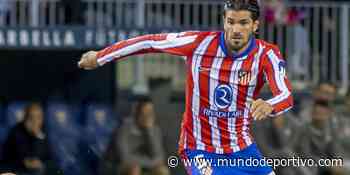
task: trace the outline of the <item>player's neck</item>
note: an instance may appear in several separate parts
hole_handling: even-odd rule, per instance
[[[248,42],[245,46],[238,50],[236,50],[229,46],[231,45],[225,40],[225,43],[229,53],[233,55],[234,56],[240,55],[246,51],[247,51],[249,47],[252,47],[250,46],[254,43],[251,42],[254,42],[254,38],[252,37],[251,36]]]
[[[238,50],[233,50],[235,49],[229,48],[229,49],[233,55],[239,55],[245,51],[245,49],[246,51],[249,46],[251,41],[251,38],[249,41],[245,46]]]

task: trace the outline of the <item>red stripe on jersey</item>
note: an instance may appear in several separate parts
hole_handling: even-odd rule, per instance
[[[228,128],[228,119],[226,118],[218,118],[218,126],[221,133],[220,132],[221,138],[220,137],[221,142],[221,146],[222,145],[224,149],[224,153],[228,153],[233,151],[232,150],[230,146],[229,147],[231,141],[230,140],[230,134]],[[219,78],[220,81],[219,84],[229,84],[229,83],[233,61],[231,57],[225,57],[223,61],[220,69]]]
[[[214,58],[217,55],[210,55],[211,52],[212,53],[216,53],[218,48],[218,37],[214,39],[213,39],[209,45],[206,52],[204,53],[209,53],[209,54],[205,54],[202,58],[202,59],[199,70],[199,77],[200,97],[201,95],[200,102],[200,108],[201,106],[200,112],[204,108],[208,108],[210,107],[209,100],[209,91],[210,87],[209,86],[210,80],[209,75],[210,77],[210,69],[212,66]],[[201,132],[202,140],[205,145],[205,150],[210,152],[214,152],[215,151],[212,143],[211,130],[208,117],[201,114],[200,115],[201,127]]]
[[[283,58],[279,49],[277,45],[270,44],[272,45],[272,49],[276,55],[281,61],[282,59]]]
[[[182,119],[180,133],[180,137],[178,143],[179,148],[178,148],[177,152],[178,150],[178,154],[180,154],[184,151],[186,143],[185,144],[186,139],[185,141],[185,135],[186,133],[183,128],[185,127],[184,119],[183,121]],[[184,113],[182,117],[183,117],[183,119],[185,118],[186,114]]]
[[[286,109],[290,107],[291,106],[293,106],[293,98],[290,94],[287,99],[283,100],[282,101],[278,103],[273,106],[274,107],[274,111],[276,111],[276,113],[277,113]]]
[[[260,59],[259,63],[258,72],[259,72],[257,76],[257,82],[256,87],[253,93],[253,99],[256,100],[261,90],[265,83],[264,72],[264,66],[265,66],[263,61],[265,58],[266,54],[269,49],[268,48],[264,48],[264,51],[263,49],[262,53],[258,59]],[[264,41],[260,40],[256,40],[257,42],[258,47],[265,47],[261,45],[265,45]]]
[[[263,70],[262,65],[260,60],[259,69],[258,67],[259,71],[257,72],[259,72],[257,76],[257,80],[256,87],[254,90],[253,94],[253,98],[254,100],[257,99],[258,96],[261,90],[265,83]]]
[[[186,144],[187,150],[188,149],[192,150],[196,148],[196,144],[193,131],[193,118],[192,107],[193,91],[194,85],[192,72],[193,56],[194,55],[189,55],[186,60],[186,73],[187,77],[186,84],[186,103],[185,112],[183,116],[182,123],[181,132],[184,133],[180,135],[180,140],[184,140],[182,145],[180,141],[179,149],[179,153],[180,152],[184,149]],[[203,41],[205,39],[206,35],[200,35],[199,39],[196,41],[199,43]],[[186,143],[184,141],[186,136]]]
[[[264,74],[264,70],[263,72],[264,68],[262,67],[264,67],[263,60],[262,62],[264,56],[266,53],[267,49],[264,49],[262,52],[262,53],[258,59],[260,59],[258,69],[257,81],[256,86],[253,93],[253,99],[255,100],[258,96],[261,90],[265,83]],[[262,47],[261,44],[263,43],[259,40],[257,40],[257,43],[258,47]]]
[[[242,111],[243,111],[247,108],[246,107],[245,105],[249,86],[239,84],[238,87],[237,106],[237,110]],[[240,116],[236,118],[235,127],[237,135],[238,145],[240,149],[241,150],[247,146],[243,137],[243,134],[244,116]],[[251,71],[254,60],[254,56],[257,51],[257,48],[255,48],[247,57],[243,62],[241,68],[241,70],[249,72]]]
[[[102,50],[98,53],[97,57],[100,58],[116,50],[123,49],[121,48],[129,47],[140,42],[150,40],[150,39],[159,41],[161,40],[165,40],[167,36],[168,35],[162,34],[158,34],[157,37],[152,37],[152,35],[145,35],[133,38],[133,39],[126,40],[122,41],[117,44],[115,44]]]
[[[265,70],[270,71],[271,71],[270,73],[266,73],[267,79],[268,79],[270,88],[273,94],[277,94],[281,93],[281,92],[276,83],[275,74],[273,66],[273,64],[268,56],[265,54],[263,58],[263,64],[268,68]]]
[[[196,144],[193,133],[193,126],[192,101],[194,84],[193,82],[192,67],[191,69],[193,62],[192,64],[193,59],[192,57],[188,57],[186,63],[187,77],[186,94],[186,107],[185,114],[183,120],[183,127],[181,128],[184,132],[184,137],[186,136],[186,144],[188,149],[194,149],[196,148]]]
[[[253,125],[249,125],[249,133],[248,134],[251,141],[254,142],[253,133],[252,132],[253,128],[252,130],[252,126]],[[249,117],[248,121],[249,123],[250,124],[253,122],[253,117]]]

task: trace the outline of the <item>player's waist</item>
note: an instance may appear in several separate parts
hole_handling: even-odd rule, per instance
[[[238,131],[230,131],[233,132],[225,136],[225,131],[221,130],[215,133],[205,129],[200,132],[204,134],[200,136],[195,133],[191,129],[187,127],[183,127],[182,130],[184,138],[184,142],[181,142],[179,150],[185,149],[204,150],[210,152],[218,153],[222,154],[223,153],[233,153],[241,150],[254,143],[253,137],[248,130]],[[220,140],[220,142],[217,141]]]
[[[194,132],[194,130],[200,131],[204,133],[211,133],[209,134],[202,135],[205,137],[206,136],[211,137],[210,135],[216,133],[212,131],[216,131],[219,133],[226,133],[230,135],[234,136],[239,134],[247,136],[250,135],[250,126],[252,121],[252,117],[244,117],[239,115],[235,118],[236,117],[230,117],[230,115],[235,116],[235,112],[230,111],[232,112],[224,114],[221,113],[209,115],[209,117],[205,115],[196,115],[192,113],[185,113],[183,124],[183,126],[186,132]],[[222,139],[231,139],[228,137],[224,138]],[[212,117],[214,116],[221,116],[219,117]],[[205,112],[209,113],[208,111]]]
[[[219,155],[225,154],[226,156],[243,157],[244,155],[251,154],[251,157],[256,157],[256,154],[258,154],[259,156],[260,153],[258,149],[257,144],[255,141],[251,141],[242,147],[238,147],[237,149],[232,149],[232,146],[228,145],[227,145],[223,147],[217,148],[210,145],[205,148],[206,149],[190,148],[181,148],[180,146],[179,152],[180,156],[185,156],[182,154],[186,154],[186,152],[199,152],[212,154]],[[251,153],[256,153],[254,154]]]

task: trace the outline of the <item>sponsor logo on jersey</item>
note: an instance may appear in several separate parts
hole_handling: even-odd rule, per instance
[[[204,107],[202,111],[203,115],[210,117],[225,118],[232,118],[244,115],[242,111],[219,111],[211,109],[205,108]]]
[[[233,90],[231,86],[226,84],[221,84],[216,87],[214,91],[214,102],[216,106],[220,109],[225,109],[231,105],[233,98]]]

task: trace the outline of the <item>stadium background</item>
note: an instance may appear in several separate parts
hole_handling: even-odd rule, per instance
[[[100,135],[96,132],[89,148],[85,149],[68,144],[73,140],[76,146],[82,139],[68,136],[62,139],[59,144],[72,150],[61,159],[72,159],[70,167],[84,167],[82,172],[94,174],[97,163],[107,145],[111,128],[118,126],[125,116],[129,115],[134,101],[138,95],[147,94],[151,96],[156,106],[157,122],[161,127],[166,155],[176,155],[177,143],[181,117],[184,107],[184,61],[180,58],[160,54],[132,57],[94,71],[82,71],[77,68],[77,63],[82,53],[91,49],[96,50],[120,40],[147,33],[174,32],[189,30],[221,30],[222,22],[221,18],[222,0],[70,0],[0,0],[0,74],[1,78],[0,95],[0,118],[1,124],[0,143],[5,140],[9,129],[22,118],[24,105],[33,100],[41,100],[45,107],[46,120],[55,120],[56,116],[68,116],[70,123],[68,127],[75,127],[81,138],[86,133],[89,117],[106,117],[105,128],[107,133]],[[314,88],[321,82],[329,82],[337,85],[337,107],[341,108],[349,86],[349,19],[350,1],[305,1],[291,0],[282,2],[283,6],[275,6],[289,12],[286,19],[270,19],[267,11],[263,11],[258,37],[279,45],[283,54],[288,61],[288,71],[295,92],[296,106],[292,113],[297,116],[301,108],[300,102],[311,97]],[[182,174],[185,172],[180,168],[171,169],[173,174]]]

